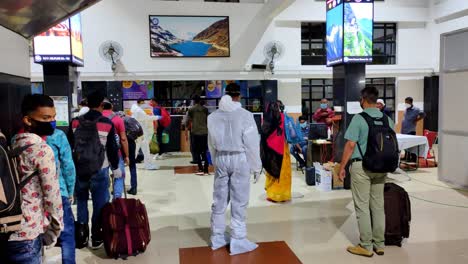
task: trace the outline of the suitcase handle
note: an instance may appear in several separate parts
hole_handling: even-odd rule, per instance
[[[133,255],[133,246],[131,236],[130,227],[128,221],[128,213],[126,205],[124,201],[124,199],[118,199],[120,203],[123,213],[125,217],[125,230],[127,245],[128,255],[131,256]]]

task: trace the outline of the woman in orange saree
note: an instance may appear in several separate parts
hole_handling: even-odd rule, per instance
[[[264,122],[262,127],[261,153],[263,166],[266,171],[266,180],[265,187],[267,195],[267,200],[274,202],[285,202],[291,200],[291,188],[292,176],[290,155],[285,133],[284,128],[284,115],[282,112],[282,102],[273,102],[268,106],[267,111],[264,117]]]

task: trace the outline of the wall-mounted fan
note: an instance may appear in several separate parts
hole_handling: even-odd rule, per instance
[[[275,62],[279,61],[282,57],[284,54],[285,50],[284,46],[281,42],[277,41],[271,41],[265,46],[264,51],[264,55],[269,62],[269,68],[272,74],[274,74]]]
[[[111,68],[114,72],[117,68],[117,63],[121,58],[123,55],[123,49],[121,45],[117,42],[113,41],[107,41],[102,44],[101,45],[99,49],[99,53],[102,59],[110,63],[111,63]]]

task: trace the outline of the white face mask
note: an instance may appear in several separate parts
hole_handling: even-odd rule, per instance
[[[408,110],[410,108],[413,106],[410,104],[406,103],[405,106]]]

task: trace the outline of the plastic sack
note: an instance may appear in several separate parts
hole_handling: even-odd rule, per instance
[[[160,150],[159,145],[157,139],[157,135],[155,134],[153,134],[152,138],[149,144],[150,154],[154,155],[159,153]]]
[[[170,137],[168,133],[164,132],[162,134],[162,140],[161,138],[162,144],[169,144],[170,140]]]

